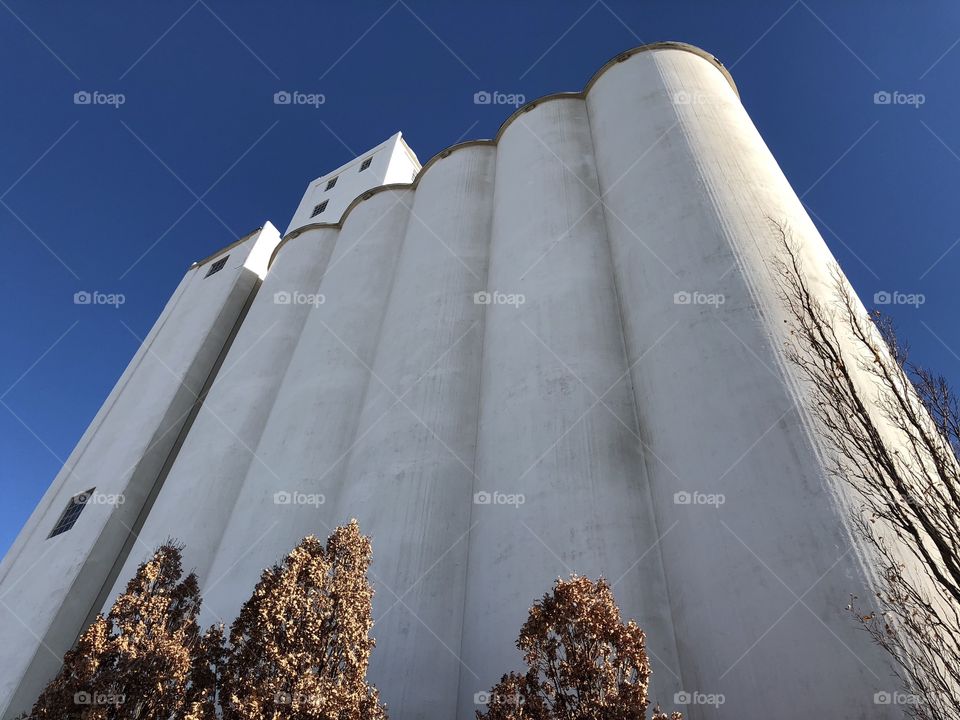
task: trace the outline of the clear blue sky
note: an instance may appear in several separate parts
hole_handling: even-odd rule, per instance
[[[423,161],[458,140],[491,137],[512,108],[473,104],[477,90],[523,93],[529,100],[553,91],[576,90],[610,57],[629,47],[660,40],[684,40],[714,53],[731,69],[747,108],[793,185],[811,209],[828,243],[868,306],[878,290],[925,294],[923,306],[891,308],[917,359],[960,381],[960,326],[956,323],[960,179],[960,6],[955,2],[772,0],[749,2],[622,2],[615,0],[457,3],[416,0],[338,3],[181,0],[159,3],[0,0],[0,123],[5,148],[0,166],[0,227],[4,264],[0,367],[0,551],[4,553],[139,345],[188,265],[270,219],[283,230],[309,181],[400,130]],[[326,95],[321,108],[274,105],[273,94],[283,89]],[[75,291],[123,293],[127,302],[118,309],[73,304]],[[123,106],[73,104],[77,91],[124,94]],[[923,93],[922,106],[874,104],[875,92]]]

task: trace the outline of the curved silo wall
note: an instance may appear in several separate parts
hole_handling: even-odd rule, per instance
[[[791,370],[783,356],[786,325],[772,261],[784,252],[772,223],[784,223],[805,248],[810,273],[822,281],[829,254],[730,86],[712,64],[690,53],[667,50],[634,56],[608,70],[589,91],[588,102],[617,281],[621,291],[626,343],[631,361],[635,395],[646,444],[658,461],[650,466],[654,508],[660,526],[678,525],[661,543],[685,691],[726,696],[718,716],[736,716],[739,707],[784,717],[795,711],[845,717],[875,717],[891,710],[873,704],[873,694],[890,683],[882,657],[843,609],[851,593],[864,594],[863,555],[849,535],[846,504],[828,477]],[[712,709],[690,707],[693,718]]]
[[[205,580],[226,527],[234,511],[240,490],[251,464],[256,462],[254,455],[275,398],[315,298],[336,239],[335,229],[315,229],[287,242],[283,253],[277,257],[259,290],[232,345],[228,358],[212,385],[141,530],[136,543],[108,599],[106,611],[151,551],[171,537],[183,545],[183,566]]]
[[[374,601],[376,647],[369,676],[390,701],[391,713],[399,717],[455,717],[468,543],[470,538],[484,307],[474,295],[484,290],[491,223],[496,149],[488,144],[464,148],[437,162],[417,186],[371,369],[373,379],[364,400],[356,443],[345,462],[344,482],[336,495],[336,522],[344,523],[354,516],[375,541],[371,574],[377,590]]]
[[[316,293],[324,298],[308,313],[251,464],[207,579],[200,582],[209,611],[230,620],[248,596],[262,569],[280,560],[303,537],[312,533],[324,540],[332,529],[332,501],[344,481],[344,463],[357,436],[360,413],[372,379],[370,372],[407,225],[409,190],[382,192],[357,206],[344,223]],[[285,246],[273,261],[280,264]]]
[[[577,573],[611,580],[624,612],[647,627],[658,664],[658,687],[672,695],[671,673],[677,662],[657,540],[662,531],[651,509],[647,463],[641,453],[616,287],[594,159],[589,116],[582,98],[572,97],[550,100],[519,116],[499,138],[488,291],[503,296],[487,305],[474,523],[471,535],[461,677],[461,718],[476,709],[475,693],[488,689],[507,669],[519,669],[520,657],[513,645],[531,602],[548,590],[556,577]],[[523,295],[523,302],[510,303],[510,295]]]

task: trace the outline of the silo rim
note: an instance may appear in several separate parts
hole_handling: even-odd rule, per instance
[[[309,230],[324,228],[340,229],[353,209],[360,203],[378,193],[386,191],[408,189],[415,190],[424,174],[437,162],[448,157],[457,150],[473,146],[496,146],[506,129],[518,117],[547,101],[573,98],[584,99],[592,87],[607,70],[637,54],[660,50],[677,50],[694,54],[713,64],[724,76],[734,93],[739,97],[739,92],[730,73],[720,60],[710,53],[694,45],[677,41],[662,41],[638,46],[619,53],[608,61],[593,74],[581,91],[559,92],[545,95],[523,105],[503,121],[493,139],[476,139],[459,142],[442,149],[424,163],[411,183],[389,184],[366,190],[350,202],[337,222],[306,224],[287,233],[275,249],[270,260],[271,266],[280,249],[286,244],[287,240],[292,239]]]

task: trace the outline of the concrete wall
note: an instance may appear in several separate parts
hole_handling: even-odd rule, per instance
[[[190,269],[107,400],[37,508],[4,561],[0,583],[0,668],[0,707],[5,707],[5,717],[29,708],[43,686],[59,668],[63,654],[73,643],[91,612],[98,609],[138,526],[138,521],[162,477],[166,463],[178,444],[178,439],[247,302],[261,280],[263,244],[274,248],[280,238],[270,224],[219,256],[229,255],[226,267],[207,278],[208,263]],[[92,488],[97,490],[72,529],[52,538],[47,537],[72,497]]]
[[[882,716],[892,708],[873,705],[873,693],[891,686],[883,655],[869,644],[844,610],[849,593],[864,594],[863,555],[848,533],[846,507],[825,473],[791,370],[783,361],[784,316],[770,261],[783,253],[770,220],[786,223],[805,247],[810,271],[821,278],[830,255],[730,87],[710,65],[692,54],[665,51],[636,56],[604,73],[587,96],[624,319],[624,335],[632,365],[636,401],[650,462],[650,483],[659,527],[678,526],[659,543],[669,588],[684,691],[725,694],[719,716],[734,716],[742,709],[783,717],[809,713],[853,718]],[[724,494],[723,506],[677,504],[676,492]],[[723,296],[723,304],[697,304],[694,293]],[[689,708],[691,717],[707,716],[709,709]]]
[[[407,224],[410,191],[392,191],[378,194],[354,208],[340,233],[318,290],[326,301],[310,311],[272,406],[252,464],[242,482],[235,511],[232,515],[207,578],[201,578],[205,605],[210,613],[231,620],[247,597],[262,569],[280,560],[304,535],[315,534],[323,539],[332,529],[333,500],[344,482],[345,461],[359,433],[360,414],[372,379],[368,370],[373,361]],[[257,302],[273,302],[261,296]]]
[[[370,674],[397,720],[471,717],[480,694],[522,661],[513,644],[530,604],[570,572],[609,579],[624,613],[645,628],[654,671],[652,698],[670,709],[687,692],[686,717],[892,717],[898,709],[873,703],[874,692],[893,689],[884,657],[843,612],[850,593],[863,595],[869,559],[850,537],[846,493],[827,478],[797,380],[782,356],[785,323],[770,262],[781,250],[770,220],[789,224],[815,284],[825,285],[830,254],[746,114],[724,71],[701,50],[661,44],[621,56],[598,73],[584,93],[552,96],[520,109],[493,140],[465,143],[430,160],[413,185],[342,199],[343,223],[304,229],[284,242],[163,485],[118,584],[153,545],[170,535],[187,541],[186,564],[200,572],[205,622],[232,620],[261,573],[309,533],[322,537],[354,516],[374,539],[375,648]],[[137,456],[140,421],[155,426],[152,404],[130,417],[141,393],[129,392],[107,402],[131,404],[119,443]],[[217,325],[210,304],[187,284],[171,303],[190,307],[189,326]],[[60,574],[26,581],[24,599],[59,613],[67,587],[45,602],[39,588],[61,587]],[[84,546],[57,556],[56,571],[74,573],[97,556]],[[407,173],[419,165],[396,137],[384,165]],[[181,366],[203,342],[201,335],[178,339]],[[308,192],[290,227],[300,229],[315,199]],[[36,562],[29,539],[10,562]],[[76,489],[64,487],[47,524]],[[22,653],[0,649],[21,670]],[[714,694],[726,699],[718,706],[697,703]]]
[[[371,367],[373,378],[365,395],[357,435],[344,465],[343,481],[336,492],[334,521],[341,524],[356,516],[364,532],[372,535],[378,548],[371,570],[377,589],[374,606],[377,646],[369,672],[398,716],[455,717],[465,588],[478,417],[484,306],[474,302],[474,294],[484,289],[493,203],[495,148],[475,145],[436,162],[417,187]]]
[[[275,398],[308,315],[322,299],[316,293],[334,245],[335,231],[315,228],[289,241],[272,267],[232,344],[229,358],[220,369],[164,483],[163,489],[138,535],[138,543],[119,574],[105,610],[143,561],[170,536],[184,544],[183,567],[207,579],[223,533],[234,511],[243,480],[252,464],[258,462],[253,455],[266,425],[269,410]]]
[[[468,717],[475,708],[474,694],[489,689],[506,670],[521,667],[514,643],[530,603],[548,590],[556,578],[574,572],[619,582],[616,589],[623,611],[650,629],[651,648],[668,666],[655,668],[659,697],[671,696],[677,687],[668,670],[677,662],[663,573],[655,546],[660,531],[651,510],[648,470],[641,454],[612,263],[598,187],[588,115],[583,99],[574,97],[547,102],[520,116],[499,138],[490,267],[488,290],[505,295],[523,294],[524,304],[489,304],[486,311],[476,493],[471,536],[458,717]]]

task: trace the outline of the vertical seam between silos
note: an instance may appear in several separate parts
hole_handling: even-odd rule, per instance
[[[614,285],[621,340],[633,405],[634,420],[639,438],[642,431],[640,425],[640,405],[627,345],[627,331],[623,313],[623,302],[620,285],[617,280],[615,251],[611,239],[606,204],[603,198],[603,190],[600,186],[600,179],[596,159],[596,146],[590,114],[588,106],[587,116],[593,152],[594,170],[596,174],[604,223],[604,231],[609,251],[611,276]],[[651,487],[652,475],[649,469],[646,449],[641,438],[641,445],[638,449],[646,481],[645,491],[657,538],[656,545],[661,577],[667,602],[666,610],[669,617],[675,656],[678,664],[679,681],[682,689],[685,685],[683,678],[684,674],[684,664],[677,639],[676,623],[674,617],[670,583],[666,568],[661,541],[663,537]],[[649,58],[662,82],[663,77],[654,53],[648,53]]]
[[[275,389],[269,402],[269,407],[265,408],[264,419],[255,444],[252,450],[248,451],[249,459],[246,464],[246,469],[240,479],[227,521],[219,538],[216,542],[207,568],[207,572],[214,567],[234,517],[234,511],[239,503],[254,463],[254,459],[259,459],[257,452],[275,409],[279,396],[293,359],[302,340],[303,334],[309,315],[308,311],[303,313],[295,339],[289,352],[284,354],[285,362],[282,373],[277,380]],[[319,291],[326,273],[326,269],[340,235],[341,230],[337,229],[324,260],[323,272],[315,289]],[[329,238],[321,238],[321,242],[325,242]],[[268,275],[273,272],[272,267],[268,271]],[[307,235],[306,231],[298,237]],[[295,241],[297,237],[290,240]]]
[[[476,486],[479,452],[480,430],[483,405],[483,386],[485,349],[487,344],[486,340],[487,316],[487,305],[481,305],[481,339],[478,386],[476,408],[476,426],[471,484],[469,497],[470,507],[468,522],[467,550],[464,571],[464,588],[459,636],[458,655],[459,666],[457,686],[455,697],[454,718],[460,703],[462,688],[464,663],[462,657],[464,632],[470,585],[470,562],[473,540],[470,531],[473,527],[474,497]],[[496,171],[499,149],[499,145],[494,145],[493,158],[492,187],[490,191],[490,212],[488,217],[485,271],[480,290],[485,290],[488,282],[490,262],[492,255],[493,221],[496,205]]]
[[[396,251],[390,275],[390,285],[388,289],[380,313],[375,340],[372,350],[363,391],[358,406],[356,419],[350,445],[346,454],[340,461],[345,469],[349,466],[350,460],[359,441],[357,437],[369,393],[373,371],[382,341],[384,323],[390,306],[396,281],[397,270],[406,242],[412,210],[412,203],[408,206],[402,198],[387,211],[387,215],[395,209],[397,204],[402,204],[406,211],[403,231],[400,242],[400,246]],[[415,195],[415,190],[409,191],[411,195]],[[393,393],[393,389],[388,387],[388,392]],[[351,350],[352,354],[356,351]]]

